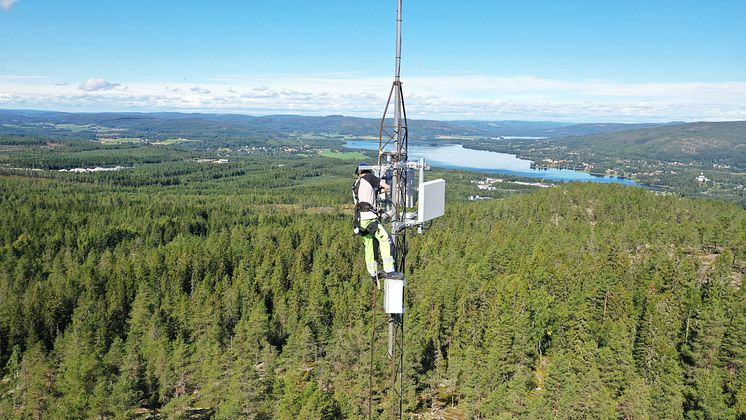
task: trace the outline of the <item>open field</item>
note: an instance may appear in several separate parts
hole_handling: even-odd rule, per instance
[[[89,124],[55,124],[55,128],[75,132],[87,131],[93,129],[93,127]]]
[[[144,139],[140,138],[129,137],[126,137],[122,138],[112,138],[114,139],[107,138],[103,138],[99,140],[102,144],[122,144],[129,143],[136,144],[143,143]]]
[[[170,138],[165,140],[152,143],[152,144],[157,145],[165,146],[179,144],[179,143],[196,142],[196,140],[187,139],[183,138]]]
[[[319,155],[325,157],[341,159],[346,160],[360,160],[365,159],[365,155],[360,152],[347,152],[327,150],[323,150],[319,152]]]

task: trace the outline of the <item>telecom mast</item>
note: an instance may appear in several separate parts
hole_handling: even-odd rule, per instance
[[[384,223],[390,223],[389,231],[395,247],[395,262],[397,271],[406,274],[405,267],[407,250],[406,233],[407,228],[417,227],[421,234],[425,222],[444,215],[445,191],[445,181],[441,179],[428,182],[424,182],[424,170],[429,169],[423,158],[415,162],[408,162],[408,126],[401,79],[402,18],[402,0],[397,0],[396,37],[395,76],[382,117],[379,132],[379,151],[378,162],[375,168],[378,176],[386,181],[391,187],[384,198],[379,198],[378,209]],[[392,418],[402,419],[403,398],[404,348],[404,299],[406,280],[384,279],[384,311],[387,315],[388,334],[387,353],[391,368],[391,382],[390,397]],[[371,325],[370,375],[368,407],[368,418],[372,417],[372,400],[374,369],[374,354],[377,326],[376,313],[377,301],[375,287],[373,297],[373,313]],[[415,201],[415,170],[418,170],[418,197]]]

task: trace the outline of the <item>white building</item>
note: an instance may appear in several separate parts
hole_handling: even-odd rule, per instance
[[[494,198],[492,197],[483,197],[479,195],[470,195],[469,198],[470,201],[485,200],[491,200]]]

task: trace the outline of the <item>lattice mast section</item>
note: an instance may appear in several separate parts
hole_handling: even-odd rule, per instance
[[[406,273],[406,257],[407,251],[406,230],[416,226],[421,233],[427,222],[444,214],[445,192],[445,180],[424,181],[424,170],[429,168],[421,158],[418,162],[408,162],[408,124],[401,79],[402,35],[402,0],[397,1],[395,74],[380,124],[377,175],[386,181],[391,188],[384,198],[378,200],[377,207],[383,223],[390,223],[389,233],[395,246],[395,268],[402,273]],[[391,369],[389,396],[391,417],[401,419],[403,415],[404,332],[404,299],[406,279],[387,279],[384,284],[384,311],[387,315],[388,335],[387,354]],[[376,295],[374,290],[371,327],[370,374],[368,405],[368,417],[373,418],[372,400],[373,396],[375,348],[377,326]],[[419,174],[417,208],[415,208],[415,179]]]

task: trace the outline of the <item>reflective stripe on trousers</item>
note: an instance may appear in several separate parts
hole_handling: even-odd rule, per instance
[[[378,241],[378,245],[385,272],[394,272],[394,260],[391,254],[391,250],[389,240],[389,236],[382,223],[378,223],[378,228],[374,235],[366,235],[362,237],[365,248],[365,258],[368,271],[371,276],[376,276],[378,265],[375,258],[374,241]],[[365,219],[360,221],[361,227],[366,228],[377,219]]]

